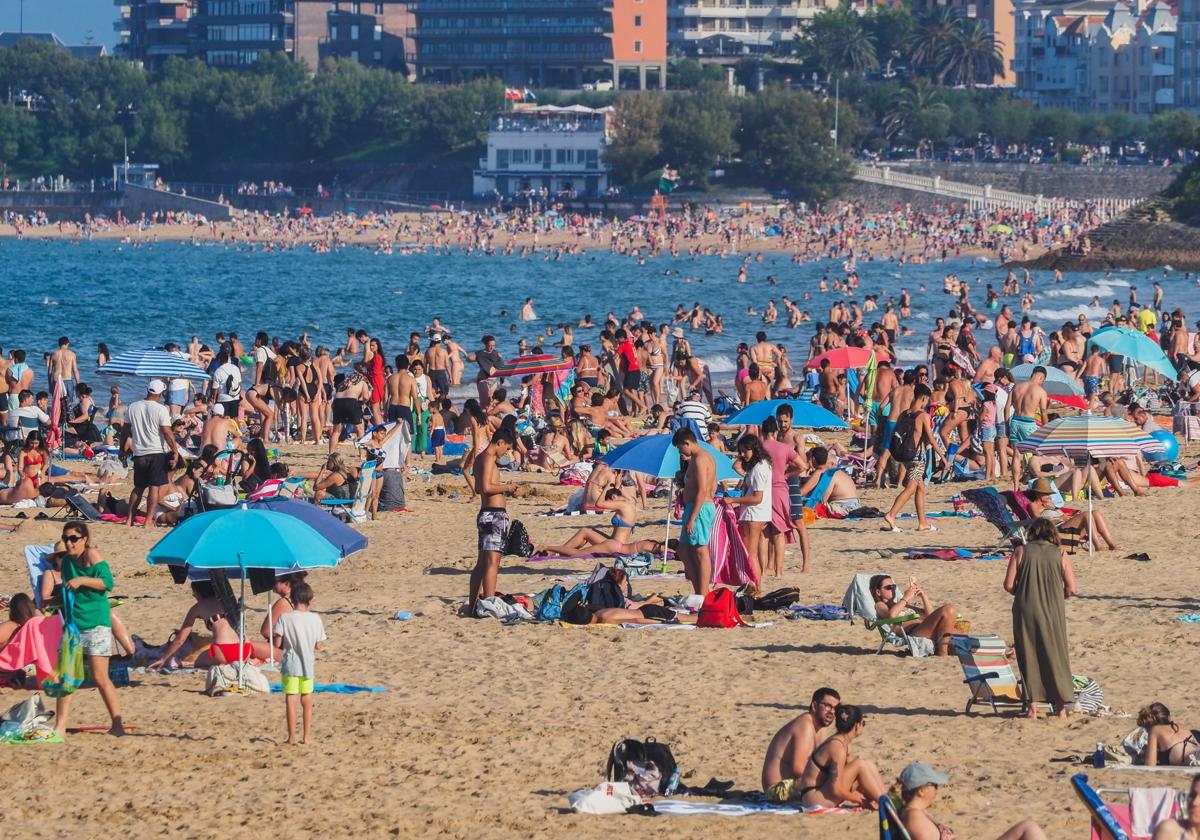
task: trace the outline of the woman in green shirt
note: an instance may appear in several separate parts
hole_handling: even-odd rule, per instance
[[[125,735],[118,697],[109,675],[109,658],[112,654],[113,637],[108,596],[113,587],[112,571],[95,548],[90,546],[89,526],[82,522],[71,522],[64,526],[62,537],[66,552],[62,559],[61,572],[63,587],[73,593],[73,605],[68,612],[80,631],[81,641],[89,671],[112,719],[111,735]],[[55,720],[57,731],[62,735],[66,730],[71,694],[57,699]]]

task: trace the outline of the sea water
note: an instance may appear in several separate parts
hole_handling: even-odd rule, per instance
[[[806,357],[813,322],[790,330],[780,299],[786,295],[821,322],[840,293],[817,291],[822,276],[830,283],[845,275],[841,262],[829,261],[796,265],[783,253],[750,262],[747,284],[737,282],[740,258],[666,256],[638,262],[604,252],[545,260],[541,254],[529,257],[454,254],[380,255],[356,247],[326,254],[303,251],[269,252],[261,248],[161,243],[139,247],[115,242],[25,241],[0,244],[0,274],[5,301],[0,339],[4,349],[25,348],[42,386],[41,353],[55,349],[59,335],[70,336],[85,380],[94,369],[96,343],[105,342],[113,353],[176,342],[185,346],[193,335],[212,346],[216,332],[235,332],[247,347],[259,329],[284,338],[307,333],[314,345],[341,347],[348,327],[362,328],[381,340],[387,359],[402,351],[410,335],[439,317],[466,350],[477,349],[481,334],[494,333],[504,356],[515,355],[518,338],[555,347],[559,337],[546,336],[546,327],[577,322],[586,314],[599,324],[610,311],[624,317],[636,304],[650,322],[670,320],[677,304],[705,306],[724,316],[724,335],[688,334],[694,352],[706,361],[718,382],[731,379],[737,342],[753,343],[755,331],[765,331],[770,341],[785,344],[797,368]],[[955,299],[943,292],[943,277],[952,272],[971,284],[971,302],[983,312],[985,284],[1000,290],[1007,272],[994,261],[966,258],[928,265],[897,265],[890,261],[859,262],[857,300],[878,293],[881,309],[864,315],[868,325],[883,315],[883,301],[906,287],[912,297],[913,315],[904,324],[915,331],[897,344],[900,362],[922,361],[933,318],[947,315]],[[1084,313],[1096,324],[1114,300],[1127,307],[1130,286],[1137,286],[1139,302],[1152,299],[1155,280],[1164,286],[1166,308],[1182,307],[1193,318],[1200,314],[1200,288],[1182,272],[1157,270],[1069,273],[1056,285],[1051,272],[1034,272],[1035,303],[1029,314],[1048,332]],[[760,312],[774,298],[781,314],[772,327],[746,312],[749,306]],[[537,321],[517,320],[526,298],[533,297]],[[598,330],[575,328],[575,346],[595,340]],[[1020,297],[1003,298],[1021,318]],[[990,335],[980,330],[981,344],[990,345]]]

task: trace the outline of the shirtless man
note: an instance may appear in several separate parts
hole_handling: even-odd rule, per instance
[[[765,332],[760,331],[756,333],[756,343],[749,350],[750,361],[758,365],[760,378],[767,383],[772,383],[775,379],[775,370],[779,363],[779,352],[773,344],[767,341],[767,336]]]
[[[818,503],[824,503],[832,515],[843,517],[862,506],[858,494],[858,489],[853,480],[845,471],[835,468],[822,491],[820,497],[811,499],[813,508]],[[830,457],[828,449],[822,446],[816,446],[808,453],[812,471],[807,479],[800,485],[800,494],[805,497],[810,497],[818,487],[824,474],[828,469]]]
[[[819,401],[822,406],[840,417],[841,416],[839,406],[840,402],[838,392],[839,387],[837,371],[832,368],[829,359],[824,359],[821,363],[819,377]]]
[[[714,458],[699,444],[691,429],[682,428],[673,435],[672,442],[682,457],[688,459],[683,498],[683,526],[680,536],[678,554],[684,566],[685,574],[696,594],[707,595],[711,586],[712,569],[708,546],[716,514],[713,498],[716,490],[716,466]]]
[[[443,343],[441,333],[434,333],[431,337],[431,343],[425,354],[425,364],[428,376],[438,397],[448,397],[450,385],[449,364],[449,352]]]
[[[202,427],[200,450],[211,443],[219,450],[225,450],[231,430],[231,424],[229,418],[224,415],[224,406],[215,402],[210,408],[210,412]]]
[[[889,405],[892,393],[897,388],[899,383],[890,361],[880,360],[877,366],[874,391],[871,395],[868,408],[869,414],[869,424],[881,434],[885,425],[884,420],[890,410]],[[866,382],[866,377],[860,377],[860,392]]]
[[[901,414],[910,408],[913,397],[913,388],[916,382],[916,371],[911,369],[904,372],[902,381],[891,393],[889,412],[881,434],[879,459],[876,477],[876,489],[882,489],[888,463],[891,458],[890,447],[896,424]],[[899,485],[904,485],[904,465],[900,465]]]
[[[1089,348],[1089,352],[1083,363],[1082,370],[1082,377],[1085,396],[1089,402],[1089,408],[1094,408],[1100,391],[1101,380],[1108,367],[1108,363],[1099,345],[1094,344]]]
[[[1017,361],[1017,352],[1020,345],[1021,337],[1017,329],[1014,328],[1014,323],[1010,320],[1008,323],[1008,328],[1002,335],[998,334],[998,344],[1002,353],[1002,362],[1005,367],[1011,368],[1013,363]]]
[[[415,432],[414,418],[412,409],[415,391],[415,380],[410,371],[410,360],[405,354],[399,354],[394,358],[395,372],[387,379],[387,422],[402,420],[408,425],[410,434]]]
[[[1008,422],[1009,438],[1013,446],[1012,467],[1014,491],[1019,489],[1018,484],[1022,473],[1021,464],[1021,453],[1016,445],[1031,436],[1048,415],[1048,396],[1043,386],[1047,375],[1046,369],[1040,365],[1035,367],[1029,380],[1015,385],[1012,391],[1010,400],[1011,416]]]
[[[787,723],[774,735],[767,749],[761,775],[762,788],[770,802],[783,803],[797,799],[796,783],[814,749],[830,735],[837,707],[840,702],[840,694],[833,688],[823,687],[813,693],[808,710]]]
[[[63,379],[65,395],[68,401],[73,400],[75,386],[79,378],[76,354],[70,348],[69,337],[63,336],[58,339],[58,349],[50,355],[48,372],[49,376],[49,384],[52,390],[56,380]]]
[[[534,299],[531,297],[525,300],[520,312],[520,320],[524,322],[536,320],[537,316],[533,306]]]
[[[978,384],[985,383],[993,383],[996,371],[1002,367],[1003,353],[999,346],[993,346],[989,352],[988,356],[979,364],[973,382]]]
[[[518,484],[511,482],[500,483],[497,459],[510,453],[516,446],[515,431],[507,426],[496,430],[485,450],[474,460],[474,488],[480,499],[480,510],[477,516],[478,558],[470,577],[470,586],[467,615],[475,617],[477,600],[494,597],[499,566],[507,544],[510,523],[506,505],[506,495],[517,491]]]

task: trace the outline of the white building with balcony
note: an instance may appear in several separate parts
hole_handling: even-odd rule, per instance
[[[822,10],[837,5],[837,0],[670,0],[668,6],[668,47],[673,54],[690,56],[703,60],[739,59],[747,55],[767,54],[787,49],[809,20]]]
[[[578,104],[566,107],[514,105],[512,111],[496,115],[488,134],[487,157],[481,159],[473,178],[473,192],[477,197],[498,194],[506,197],[534,191],[569,197],[601,197],[609,188],[608,168],[603,159],[609,136],[608,120],[611,108],[592,109]]]
[[[1017,94],[1044,107],[1061,107],[1083,112],[1119,110],[1148,115],[1175,106],[1175,66],[1176,12],[1165,0],[1083,0],[1064,4],[1021,2],[1014,7],[1016,42],[1012,67],[1017,77]]]

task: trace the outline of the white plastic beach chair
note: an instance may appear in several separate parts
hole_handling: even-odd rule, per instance
[[[320,503],[323,507],[336,511],[345,511],[344,516],[356,523],[361,523],[367,520],[367,506],[376,476],[376,461],[368,461],[362,465],[355,495],[349,499],[337,499],[323,498]]]

